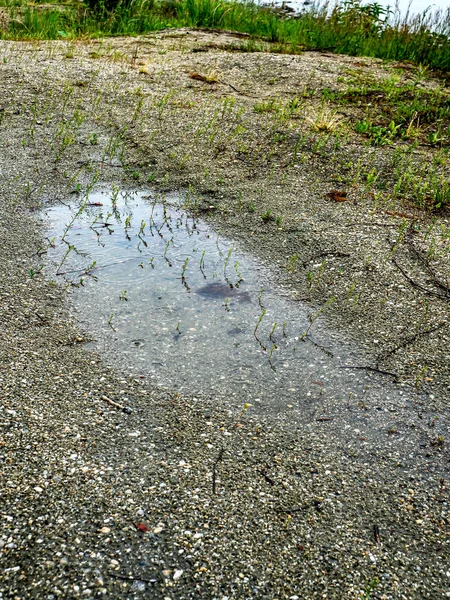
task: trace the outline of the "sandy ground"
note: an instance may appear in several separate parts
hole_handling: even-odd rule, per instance
[[[386,78],[390,67],[379,62],[317,53],[294,56],[238,51],[246,38],[224,33],[182,30],[141,38],[75,43],[0,43],[0,157],[1,307],[0,380],[1,532],[0,597],[5,598],[338,598],[443,598],[449,596],[448,480],[449,298],[444,282],[448,276],[448,211],[431,216],[407,204],[385,207],[351,177],[356,163],[389,171],[392,149],[373,149],[351,135],[344,125],[358,107],[326,115],[318,96],[323,88],[341,89],[349,70],[359,69]],[[315,311],[333,297],[324,316],[332,328],[362,345],[361,365],[394,373],[410,399],[402,404],[353,407],[331,422],[303,422],[288,428],[249,411],[241,415],[226,404],[226,389],[220,398],[181,397],[174,389],[155,389],[107,366],[100,357],[83,349],[84,336],[71,317],[66,291],[44,276],[46,240],[38,212],[43,203],[65,199],[73,189],[113,184],[190,192],[197,211],[267,264],[277,265],[280,280],[294,300],[301,298]],[[288,118],[279,111],[254,111],[261,102],[291,103],[296,97],[302,107]],[[417,162],[431,160],[430,148],[415,150]],[[325,194],[336,189],[347,191],[345,203]],[[334,132],[328,136],[316,123],[326,120]],[[377,425],[385,435],[369,435]]]

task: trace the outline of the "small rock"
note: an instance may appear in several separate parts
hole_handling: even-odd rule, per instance
[[[109,527],[105,526],[100,529],[100,533],[106,534],[111,532],[111,529]]]
[[[146,587],[146,585],[144,581],[139,580],[135,580],[132,585],[132,589],[136,591],[145,591]]]

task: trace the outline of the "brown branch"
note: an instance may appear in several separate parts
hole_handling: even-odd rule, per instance
[[[392,257],[392,261],[393,263],[409,283],[413,286],[425,293],[440,298],[440,299],[450,301],[450,295],[440,293],[434,290],[432,290],[423,286],[417,282],[400,266],[395,257]]]
[[[429,262],[423,255],[415,246],[412,240],[411,234],[409,234],[408,239],[408,246],[413,253],[419,261],[426,269],[431,276],[435,286],[445,291],[448,296],[450,293],[450,287],[442,282],[434,270],[431,266]]]
[[[307,340],[324,353],[328,356],[332,358],[334,357],[334,355],[332,351],[318,343],[313,340],[309,334],[308,334],[302,339]]]
[[[102,400],[115,408],[117,408],[124,412],[124,413],[128,414],[132,412],[130,408],[114,401],[109,398],[105,395],[101,395],[101,400]]]
[[[407,338],[402,342],[393,348],[379,355],[376,360],[377,364],[382,361],[385,360],[403,348],[411,344],[419,338],[432,333],[438,330],[448,324],[445,320],[439,324],[424,331],[420,331],[413,335]]]
[[[346,369],[365,370],[377,373],[394,377],[396,379],[398,379],[398,374],[391,372],[379,369],[377,367],[373,367],[368,365],[357,366],[359,365],[344,365],[339,368]]]

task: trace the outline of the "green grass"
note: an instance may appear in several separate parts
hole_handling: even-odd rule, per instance
[[[354,124],[354,131],[365,137],[375,146],[387,145],[397,140],[410,141],[436,147],[447,146],[450,142],[450,96],[445,86],[430,86],[427,77],[427,72],[421,67],[413,67],[409,65],[406,71],[402,69],[391,69],[390,77],[384,78],[376,77],[369,72],[349,71],[349,76],[346,80],[347,90],[331,93],[326,87],[322,92],[322,99],[340,107],[351,106],[360,119]]]
[[[6,39],[52,39],[141,34],[166,28],[183,26],[230,29],[250,34],[253,40],[242,44],[242,49],[254,49],[254,39],[261,39],[275,44],[275,50],[287,52],[299,52],[305,49],[327,49],[339,53],[375,57],[392,60],[411,61],[446,71],[450,70],[450,21],[448,11],[425,12],[421,15],[401,21],[398,15],[389,15],[377,2],[362,7],[358,0],[351,0],[333,7],[326,3],[315,5],[298,18],[291,19],[271,10],[262,8],[253,3],[216,0],[142,0],[120,1],[111,9],[116,0],[109,0],[109,11],[102,5],[92,8],[80,1],[54,5],[29,4],[22,0],[3,0],[0,4],[9,16],[9,26],[0,33]]]

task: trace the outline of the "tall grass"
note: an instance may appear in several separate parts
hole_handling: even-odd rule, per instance
[[[90,6],[81,2],[54,6],[21,4],[21,0],[3,0],[3,5],[9,16],[9,24],[0,35],[11,39],[43,39],[72,38],[88,36],[135,35],[171,27],[200,27],[229,29],[250,34],[252,37],[276,43],[278,51],[299,52],[305,49],[326,49],[339,53],[415,62],[446,71],[450,70],[450,10],[426,11],[420,15],[403,17],[398,14],[389,13],[377,3],[362,6],[359,0],[350,0],[332,5],[327,2],[314,5],[295,17],[290,17],[271,9],[262,7],[252,2],[229,0],[110,0],[108,5],[89,0]]]

